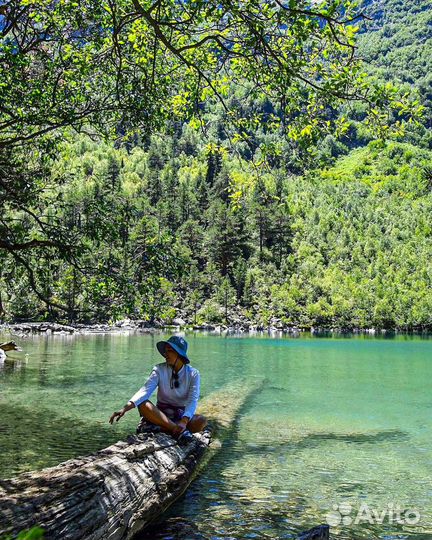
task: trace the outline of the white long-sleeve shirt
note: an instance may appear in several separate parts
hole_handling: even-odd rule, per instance
[[[157,400],[162,403],[171,404],[180,407],[185,407],[184,416],[191,418],[195,413],[197,406],[200,393],[200,376],[199,371],[188,364],[184,364],[181,369],[177,372],[179,384],[178,388],[170,388],[170,381],[172,373],[172,368],[168,366],[166,362],[163,362],[154,366],[150,375],[145,383],[132,397],[129,401],[133,402],[136,407],[148,399],[157,387]]]

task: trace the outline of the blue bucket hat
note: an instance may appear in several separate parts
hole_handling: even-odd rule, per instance
[[[190,361],[187,355],[187,351],[188,345],[187,341],[183,338],[179,336],[172,336],[166,341],[160,341],[156,343],[157,348],[161,355],[165,357],[165,351],[166,345],[170,345],[182,358],[185,364],[189,364]]]

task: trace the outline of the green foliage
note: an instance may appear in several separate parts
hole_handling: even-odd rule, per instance
[[[44,540],[44,529],[36,526],[28,530],[22,531],[16,536],[12,535],[7,536],[0,539],[3,540]]]
[[[365,26],[359,37],[358,42],[361,54],[365,56],[366,61],[385,79],[395,79],[422,87],[426,87],[429,79],[432,67],[432,32],[431,28],[432,16],[430,0],[420,0],[405,2],[398,0],[386,0],[385,5],[375,1],[367,4],[366,14],[374,19]]]
[[[415,90],[421,103],[426,109],[423,115],[423,129],[407,124],[406,129],[409,139],[424,147],[432,148],[432,136],[430,131],[432,115],[432,9],[432,2],[428,0],[420,0],[404,2],[400,0],[385,0],[385,2],[364,2],[366,14],[373,19],[363,28],[358,38],[359,54],[366,59],[365,67],[369,73],[373,74],[382,81],[395,81],[399,86],[407,91]],[[404,107],[401,103],[399,107],[402,114],[406,114]]]
[[[77,266],[60,258],[39,257],[31,261],[38,288],[68,308],[65,316],[53,307],[48,310],[39,297],[28,293],[28,275],[8,257],[2,269],[2,303],[9,318],[61,318],[85,321],[112,321],[127,317],[169,322],[178,314],[196,323],[230,323],[241,312],[258,324],[268,324],[274,316],[286,324],[394,327],[419,328],[431,325],[431,243],[432,179],[429,168],[431,153],[406,143],[372,143],[338,159],[333,167],[295,177],[281,171],[261,173],[247,162],[224,153],[219,167],[211,174],[206,143],[198,139],[192,153],[178,153],[175,149],[184,145],[182,133],[179,140],[166,138],[165,157],[160,162],[151,157],[160,146],[159,137],[153,137],[147,149],[136,147],[130,153],[82,138],[65,147],[55,171],[68,171],[68,179],[63,186],[64,215],[58,214],[73,228],[80,228],[86,248]],[[157,189],[166,195],[152,205],[153,193],[149,180],[157,171],[159,182]],[[206,187],[207,199],[205,207],[200,207],[198,185]],[[182,188],[188,188],[184,197],[180,196]]]
[[[287,122],[285,133],[294,141],[303,140],[306,145],[322,130],[329,131],[325,109],[353,97],[375,106],[393,97],[384,88],[371,90],[363,75],[354,46],[359,24],[349,24],[350,19],[362,22],[356,4],[348,1],[327,0],[311,6],[309,2],[265,2],[251,1],[240,5],[236,2],[199,0],[183,3],[167,0],[153,4],[145,0],[117,0],[96,5],[90,1],[53,3],[47,0],[8,2],[2,7],[0,37],[2,103],[0,129],[0,148],[39,138],[46,133],[70,126],[80,129],[90,124],[108,136],[126,135],[131,141],[140,130],[153,131],[170,118],[187,119],[196,128],[203,125],[202,105],[215,100],[222,104],[236,130],[238,139],[247,141],[253,125],[267,124],[269,129],[279,129],[281,122]],[[267,95],[275,106],[281,104],[279,115],[257,113],[250,117],[244,115],[238,102],[229,99],[230,86],[249,81],[254,97],[262,99]]]
[[[210,323],[214,323],[219,324],[224,322],[224,311],[222,306],[214,299],[206,299],[204,303],[197,313],[197,324]]]

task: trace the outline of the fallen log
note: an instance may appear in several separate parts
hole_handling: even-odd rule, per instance
[[[207,460],[212,452],[206,452],[213,438],[212,449],[220,446],[214,436],[223,437],[227,433],[245,401],[262,385],[262,380],[255,383],[231,385],[211,394],[201,405],[200,412],[210,418],[209,427],[201,433],[194,435],[194,440],[184,447],[179,446],[168,434],[144,435],[131,435],[127,441],[121,441],[89,456],[70,460],[53,467],[20,475],[14,478],[0,481],[0,534],[16,534],[20,531],[38,525],[44,528],[46,540],[129,540],[172,504],[186,489],[207,453]]]
[[[4,362],[7,358],[6,352],[13,350],[21,351],[21,350],[16,344],[14,341],[8,341],[10,342],[5,342],[0,344],[0,362]]]
[[[5,352],[7,352],[11,350],[14,350],[21,351],[21,350],[17,345],[15,341],[8,341],[10,342],[5,342],[0,344],[0,349],[1,349]]]

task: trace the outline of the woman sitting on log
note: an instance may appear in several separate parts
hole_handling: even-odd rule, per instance
[[[164,431],[171,434],[179,443],[186,444],[192,440],[192,433],[201,431],[207,424],[206,418],[200,415],[195,414],[199,397],[200,387],[200,375],[198,370],[190,366],[190,361],[187,355],[187,341],[180,336],[172,336],[166,341],[161,341],[156,344],[157,348],[161,355],[165,357],[166,362],[155,365],[149,377],[143,387],[135,393],[125,406],[119,411],[113,413],[109,421],[112,425],[115,418],[117,422],[127,411],[137,407],[142,418],[137,428],[137,433]],[[156,406],[148,399],[157,387],[157,405]]]

